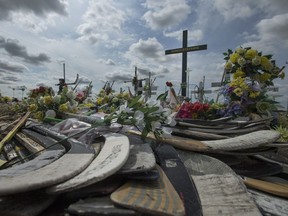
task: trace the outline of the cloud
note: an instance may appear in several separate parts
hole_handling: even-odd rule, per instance
[[[105,76],[106,79],[110,81],[124,82],[125,81],[131,81],[133,77],[132,76],[132,75],[128,73],[124,73],[114,72],[115,73],[110,73]]]
[[[288,19],[288,13],[285,14],[277,15],[269,19],[264,19],[258,22],[256,26],[257,32],[257,34],[250,35],[246,33],[246,37],[244,38],[248,41],[242,45],[245,46],[251,46],[264,52],[269,53],[277,53],[278,48],[279,49],[283,49],[288,47],[288,31],[287,27]],[[282,46],[280,48],[279,45],[279,41]]]
[[[2,78],[4,80],[10,82],[17,82],[21,80],[17,77],[13,76],[6,76]]]
[[[103,60],[105,59],[101,59],[99,60],[98,61],[98,62],[106,65],[111,65],[112,66],[116,65],[114,61],[111,59]]]
[[[164,30],[169,29],[176,26],[185,20],[191,12],[191,8],[190,7],[185,0],[157,0],[159,1],[151,0],[147,0],[145,4],[142,5],[148,9],[148,10],[142,17],[146,22],[149,27],[154,30]]]
[[[18,57],[22,59],[26,62],[34,65],[38,65],[42,64],[46,62],[50,62],[50,57],[43,53],[41,53],[37,55],[32,55],[27,52],[26,47],[20,45],[18,41],[18,40],[9,39],[5,40],[6,39],[0,36],[0,48],[3,48],[10,56],[14,57]]]
[[[0,84],[11,84],[11,83],[6,81],[0,80]]]
[[[137,72],[140,74],[147,76],[149,76],[149,73],[151,73],[151,75],[155,75],[156,74],[152,72],[148,69],[141,68],[137,68]]]
[[[228,0],[215,0],[214,3],[216,10],[224,17],[225,21],[231,21],[240,18],[242,19],[247,18],[251,16],[256,13],[256,12],[253,7],[256,4],[260,4],[258,3],[251,3],[251,1],[244,0],[240,1]]]
[[[272,1],[268,0],[261,0],[261,1],[260,5],[258,1],[244,0],[240,1],[230,0],[216,0],[212,2],[214,2],[214,6],[217,11],[224,17],[225,21],[230,22],[237,19],[246,19],[253,16],[257,14],[261,14],[261,15],[265,14],[269,17],[283,13],[286,13],[288,9],[288,5],[287,0],[276,0]]]
[[[141,39],[136,43],[132,44],[129,48],[129,51],[128,51],[132,56],[136,56],[155,60],[160,58],[163,56],[164,50],[163,46],[161,45],[157,39],[153,37],[154,38],[149,38],[146,40]]]
[[[79,80],[79,84],[88,84],[92,81],[86,77],[80,77]]]
[[[98,42],[110,43],[110,46],[115,46],[119,44],[119,40],[118,37],[121,37],[122,31],[122,27],[126,19],[126,13],[121,9],[116,7],[114,1],[110,0],[95,0],[89,2],[88,9],[83,16],[84,23],[78,26],[77,33],[80,35],[79,40],[89,41],[92,45]]]
[[[259,35],[264,35],[264,37],[271,37],[280,39],[284,40],[288,45],[288,30],[287,26],[288,20],[288,13],[285,14],[277,15],[273,17],[270,19],[264,19],[259,22],[256,26],[259,32]]]
[[[0,1],[0,20],[7,20],[11,19],[11,14],[15,12],[34,13],[36,16],[45,17],[50,13],[55,13],[55,14],[67,16],[68,15],[67,8],[67,1],[63,0],[48,0],[50,1],[44,0],[8,0],[4,1]]]
[[[0,59],[0,72],[2,71],[8,73],[23,73],[24,70],[28,70],[28,68],[23,65],[2,59]]]
[[[197,41],[202,40],[203,36],[203,34],[202,30],[198,29],[196,30],[190,30],[188,34],[188,41],[193,40],[193,41]],[[183,37],[183,31],[181,30],[177,31],[171,32],[164,32],[164,34],[166,37],[170,37],[175,38],[180,41],[182,41]]]

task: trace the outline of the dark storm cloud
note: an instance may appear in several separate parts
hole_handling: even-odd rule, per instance
[[[37,55],[30,55],[27,51],[26,47],[19,44],[20,43],[16,40],[10,39],[4,40],[6,39],[0,36],[0,48],[3,48],[10,56],[22,58],[25,62],[36,65],[39,65],[46,62],[50,62],[50,57],[45,54],[41,53]]]
[[[1,60],[0,58],[0,72],[10,72],[19,73],[23,73],[23,72],[26,68],[24,66],[17,64],[7,61]]]
[[[123,74],[116,73],[112,74],[109,74],[105,76],[106,79],[110,81],[122,82],[125,81],[131,81],[133,77],[132,78],[131,74]]]
[[[68,12],[67,11],[67,6],[66,1],[60,0],[0,0],[0,20],[9,20],[11,12],[22,12],[33,13],[38,16],[45,17],[50,13],[55,13],[61,15],[67,16]]]
[[[15,82],[20,81],[20,79],[14,76],[5,76],[1,79],[4,81],[6,81]]]
[[[0,80],[0,84],[11,84],[11,83],[6,81]]]
[[[158,73],[153,72],[148,69],[145,69],[137,68],[137,70],[139,73],[140,74],[148,77],[149,76],[149,72],[151,76],[153,76],[157,74]]]

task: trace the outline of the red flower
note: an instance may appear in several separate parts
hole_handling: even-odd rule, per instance
[[[205,118],[205,113],[210,107],[210,105],[209,104],[205,104],[198,102],[193,103],[189,102],[184,102],[180,108],[177,117],[180,118],[191,118],[189,119]]]
[[[171,87],[173,86],[172,82],[168,82],[167,80],[166,85],[166,86]]]

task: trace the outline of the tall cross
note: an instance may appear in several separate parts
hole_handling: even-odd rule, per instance
[[[165,55],[182,53],[182,81],[181,85],[182,89],[182,96],[186,96],[187,78],[187,72],[186,74],[187,68],[187,52],[203,50],[207,50],[207,44],[192,46],[188,47],[188,32],[189,31],[185,30],[183,32],[183,37],[182,48],[179,48],[168,50],[165,51]]]

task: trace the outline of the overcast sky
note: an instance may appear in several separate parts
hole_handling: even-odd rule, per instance
[[[165,89],[165,82],[170,81],[174,83],[177,93],[180,85],[182,69],[181,54],[165,55],[165,50],[182,47],[182,30],[188,30],[188,46],[207,44],[207,50],[188,53],[188,67],[190,71],[189,80],[191,89],[205,77],[205,89],[211,89],[211,82],[220,82],[222,75],[224,62],[222,53],[230,49],[249,46],[261,50],[265,54],[272,54],[279,67],[286,66],[288,42],[288,0],[243,0],[239,1],[229,0],[129,0],[122,1],[114,0],[0,0],[0,88],[3,95],[12,96],[14,87],[26,86],[29,90],[43,84],[50,86],[57,90],[58,79],[63,77],[63,63],[65,63],[66,81],[73,82],[78,73],[83,83],[92,81],[94,95],[108,81],[115,80],[114,89],[118,91],[121,86],[125,91],[132,83],[124,83],[123,80],[131,80],[134,74],[135,66],[139,68],[139,78],[147,78],[150,71],[161,94]],[[283,81],[277,81],[276,86],[280,87],[279,95],[287,92],[287,78]],[[15,90],[14,97],[21,97],[21,91]]]

